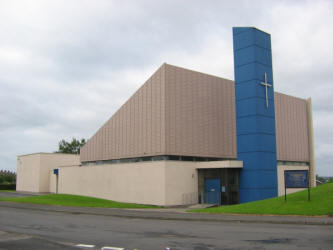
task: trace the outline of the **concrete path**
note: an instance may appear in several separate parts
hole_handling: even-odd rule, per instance
[[[6,192],[0,190],[0,197],[15,197],[13,198],[33,196],[40,195],[39,193],[21,192],[19,192],[13,191],[14,192],[8,191],[10,192],[6,191]]]
[[[199,213],[188,213],[185,208],[154,209],[128,209],[106,208],[69,207],[29,204],[9,202],[0,202],[0,207],[36,210],[48,212],[57,212],[75,214],[81,214],[94,215],[109,216],[129,218],[168,220],[196,221],[219,222],[234,222],[257,223],[291,224],[324,225],[333,225],[333,217],[325,216],[282,216],[252,215],[207,214]]]

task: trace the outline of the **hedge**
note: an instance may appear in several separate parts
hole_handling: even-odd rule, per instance
[[[16,190],[16,184],[0,184],[0,190]]]

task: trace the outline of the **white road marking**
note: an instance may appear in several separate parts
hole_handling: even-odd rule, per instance
[[[106,247],[102,247],[101,250],[122,250],[125,248],[120,248],[116,247],[104,246]]]
[[[78,247],[87,248],[92,248],[96,246],[94,245],[80,244],[79,244],[75,245]]]

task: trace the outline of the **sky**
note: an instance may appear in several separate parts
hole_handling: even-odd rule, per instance
[[[333,1],[267,1],[202,1],[190,0],[164,1],[60,0],[36,0],[30,1],[0,0],[0,168],[15,171],[17,155],[39,152],[55,152],[58,148],[58,142],[63,139],[68,140],[72,138],[90,138],[112,115],[164,62],[233,80],[234,76],[233,65],[232,26],[254,26],[271,34],[275,91],[303,98],[312,98],[315,139],[315,151],[317,174],[324,176],[333,176],[333,52],[332,48],[333,40]]]

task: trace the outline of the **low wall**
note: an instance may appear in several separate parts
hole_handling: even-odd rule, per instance
[[[97,165],[93,166],[71,167],[59,168],[58,187],[58,193],[81,195],[102,198],[122,202],[159,205],[165,205],[165,161],[155,161],[153,162],[147,162],[129,163]],[[55,174],[51,181],[53,186],[49,189],[55,192]]]

